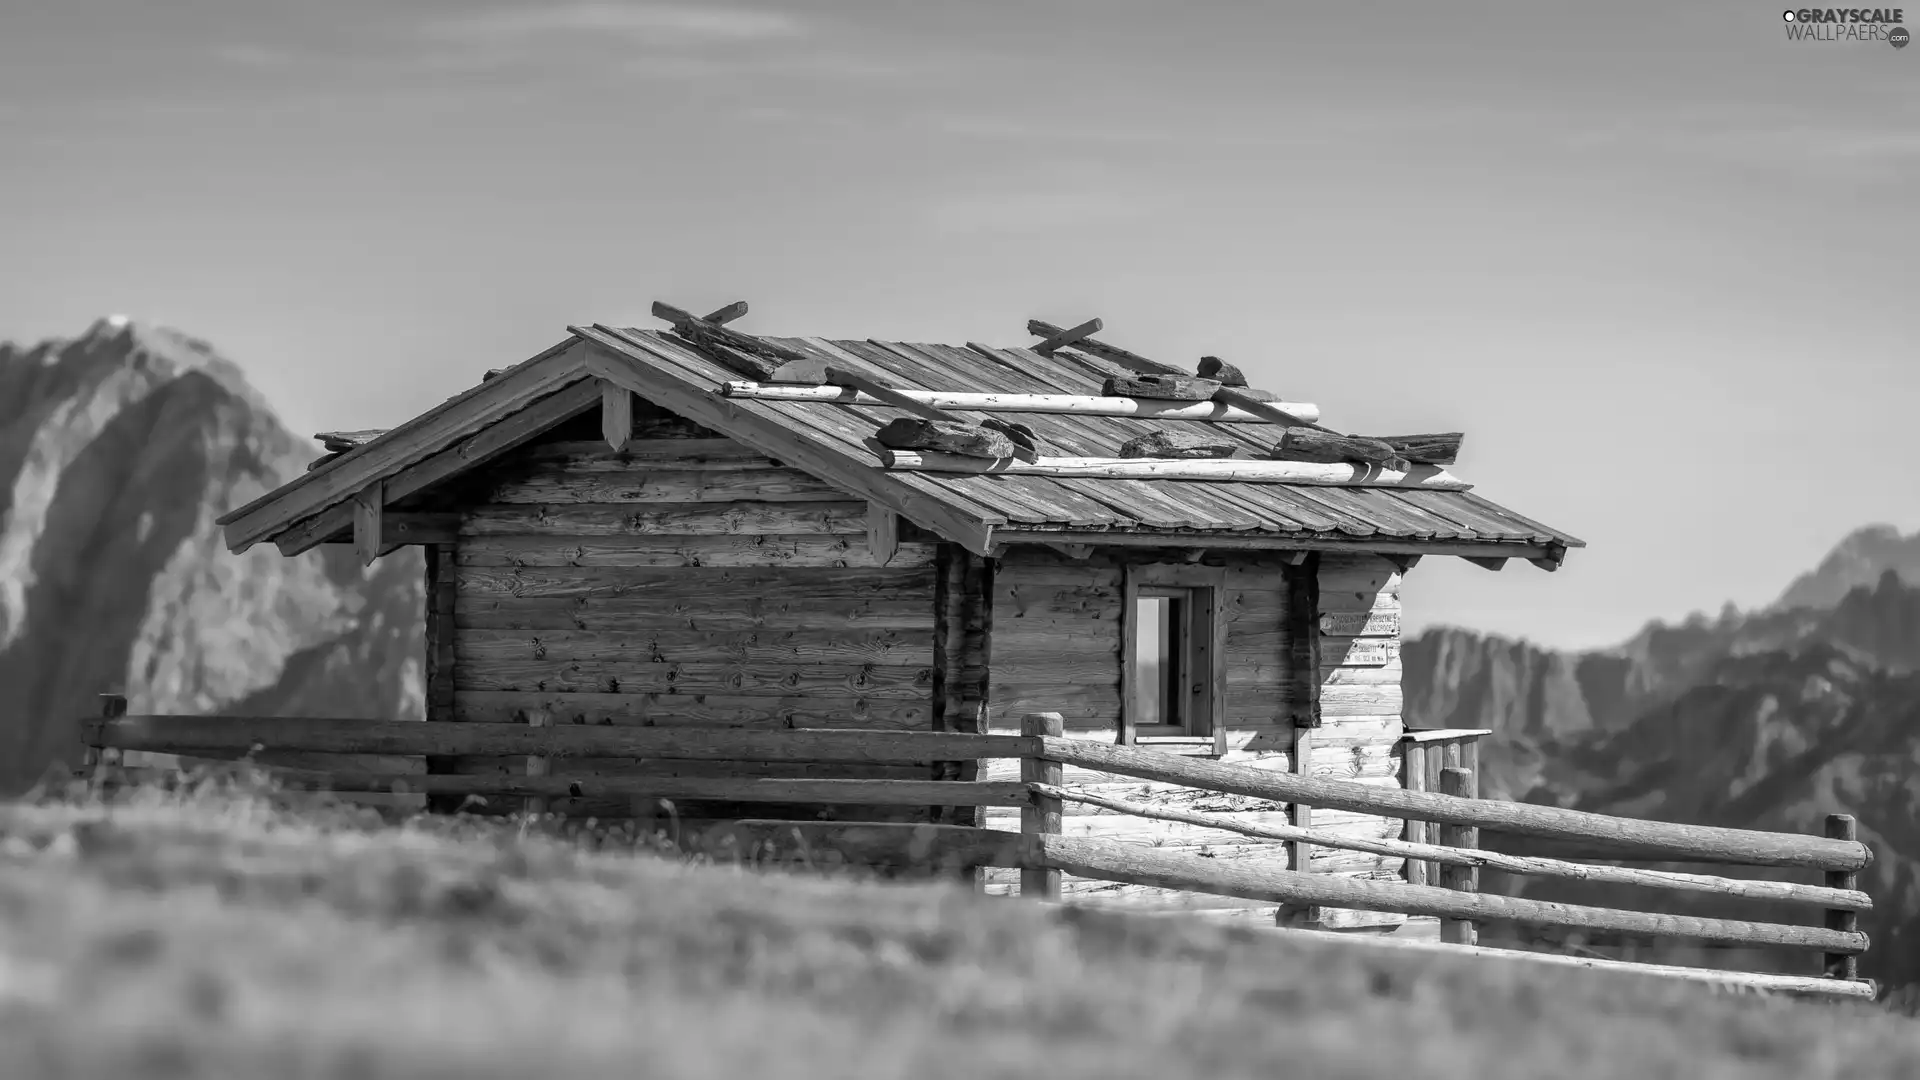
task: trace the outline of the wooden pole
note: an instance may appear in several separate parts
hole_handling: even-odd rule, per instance
[[[531,777],[545,777],[549,775],[549,760],[546,756],[530,755],[526,759],[526,776]],[[547,797],[535,795],[526,797],[524,804],[525,811],[529,816],[538,817],[546,813],[549,805]],[[550,722],[549,710],[537,708],[527,711],[527,724],[534,728],[546,728]]]
[[[1682,824],[1612,816],[1548,806],[1481,799],[1460,799],[1375,785],[1303,776],[1090,741],[1046,738],[1043,753],[1049,759],[1097,771],[1285,803],[1301,800],[1320,808],[1393,818],[1420,817],[1424,820],[1537,837],[1604,843],[1683,861],[1701,855],[1726,858],[1749,865],[1855,870],[1871,864],[1872,854],[1864,845],[1811,836]]]
[[[1465,768],[1449,767],[1443,769],[1441,776],[1441,794],[1464,798],[1474,798],[1474,778]],[[1478,892],[1477,869],[1470,866],[1444,865],[1440,873],[1442,887],[1462,892]],[[1476,944],[1477,934],[1473,921],[1461,919],[1443,919],[1441,923],[1441,939],[1443,943],[1469,945]],[[1476,830],[1465,826],[1449,825],[1441,827],[1441,842],[1444,846],[1471,849],[1477,845]],[[1451,756],[1457,755],[1457,744],[1450,744],[1447,748]]]
[[[122,759],[122,750],[100,746],[98,738],[90,735],[83,738],[82,777],[96,786],[101,766],[118,765]],[[127,699],[123,693],[113,692],[99,695],[102,720],[112,721],[125,716],[127,712]]]
[[[1062,804],[1059,798],[1030,793],[1028,803],[1022,808],[1021,831],[1026,837],[1057,836],[1062,832]],[[1048,868],[1037,861],[1022,868],[1020,894],[1023,898],[1056,901],[1061,897],[1061,878],[1059,869]],[[1062,783],[1064,768],[1060,763],[1031,756],[1021,758],[1022,782],[1058,786]],[[1022,734],[1029,737],[1063,737],[1064,719],[1060,713],[1029,713],[1022,718]]]
[[[1829,953],[1824,956],[1823,969],[1827,977],[1852,980],[1858,978],[1858,960],[1853,954]],[[1854,816],[1843,814],[1829,814],[1826,819],[1825,835],[1833,840],[1857,841],[1857,825]],[[1858,928],[1858,916],[1855,911],[1843,909],[1827,909],[1824,924],[1829,929],[1844,932],[1856,932]],[[1856,890],[1858,886],[1858,874],[1854,871],[1827,871],[1824,876],[1824,884],[1830,888]]]
[[[1086,838],[1042,835],[1025,839],[1038,842],[1039,863],[1076,876],[1160,888],[1229,896],[1282,905],[1319,906],[1480,921],[1505,921],[1724,943],[1793,947],[1815,952],[1865,952],[1870,943],[1865,934],[1839,932],[1818,927],[1599,908],[1485,893],[1470,893],[1334,874],[1307,874],[1261,866],[1258,860],[1221,860],[1144,845]]]
[[[1426,744],[1407,742],[1404,747],[1405,789],[1411,791],[1426,791],[1426,757],[1429,748]],[[1431,863],[1424,859],[1409,858],[1405,864],[1405,877],[1410,884],[1425,886],[1429,883]],[[1428,841],[1428,825],[1423,819],[1405,819],[1405,838],[1409,843],[1425,845]]]
[[[1042,790],[1066,801],[1098,806],[1136,816],[1177,822],[1262,838],[1310,844],[1337,850],[1356,851],[1407,859],[1409,865],[1426,865],[1425,861],[1498,870],[1505,873],[1703,893],[1754,900],[1859,911],[1872,910],[1871,898],[1861,892],[1790,882],[1740,879],[1604,865],[1590,865],[1545,858],[1511,856],[1476,848],[1465,849],[1391,839],[1345,836],[1318,830],[1298,830],[1289,825],[1248,824],[1231,816],[1181,810],[1059,788]]]

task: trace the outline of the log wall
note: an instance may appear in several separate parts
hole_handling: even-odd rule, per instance
[[[1017,733],[1024,713],[1063,713],[1068,737],[1115,742],[1121,690],[1122,566],[1151,555],[1098,550],[1082,561],[1043,548],[1019,547],[996,562],[993,586],[989,724],[995,733]],[[1319,562],[1318,617],[1333,616],[1321,625],[1317,690],[1323,726],[1311,731],[1306,768],[1312,775],[1398,787],[1401,723],[1398,572],[1384,557],[1327,555]],[[1298,716],[1310,686],[1295,658],[1296,627],[1285,561],[1277,554],[1225,553],[1205,560],[1226,572],[1226,761],[1282,771],[1293,770]],[[1288,845],[1180,823],[1139,818],[1069,801],[1064,808],[1063,835],[1121,840],[1203,853],[1224,860],[1256,859],[1278,868],[1291,866]],[[1250,822],[1285,824],[1291,820],[1289,806],[1068,768],[1063,786],[1152,804],[1225,814]],[[1139,905],[1211,908],[1223,914],[1272,914],[1271,906],[1248,908],[1243,902],[1068,876],[1063,879],[1064,897]],[[1313,871],[1391,879],[1401,876],[1402,859],[1309,847]],[[1386,838],[1402,833],[1397,820],[1320,809],[1312,814],[1313,827],[1349,835]],[[1018,810],[984,808],[987,825],[1017,830]],[[1211,740],[1204,744],[1154,744],[1157,751],[1213,756]],[[989,891],[1012,891],[1018,873],[1000,870],[989,875]],[[982,778],[1014,778],[1015,762],[988,762]]]
[[[636,402],[634,440],[619,452],[570,430],[501,462],[463,499],[462,526],[452,554],[453,612],[451,720],[564,724],[669,725],[767,729],[836,728],[933,729],[937,544],[903,541],[887,565],[878,566],[867,544],[867,506],[803,473]],[[595,777],[656,775],[928,779],[931,764],[871,766],[751,762],[647,762],[630,759],[552,759],[548,774],[579,779],[580,795],[551,801],[550,810],[577,815],[658,817],[668,812],[681,824],[733,817],[822,816],[851,820],[927,819],[920,808],[661,805],[650,799],[595,799]],[[451,771],[525,773],[524,758],[460,758],[447,766]]]

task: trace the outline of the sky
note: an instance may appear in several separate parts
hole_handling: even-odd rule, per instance
[[[72,335],[111,312],[205,337],[241,365],[296,431],[391,426],[591,321],[650,326],[654,299],[701,311],[747,299],[746,332],[1025,345],[1025,320],[1104,320],[1103,340],[1182,366],[1215,353],[1349,433],[1467,432],[1458,473],[1486,497],[1588,540],[1555,575],[1518,562],[1494,574],[1457,559],[1425,560],[1403,586],[1409,628],[1443,621],[1567,648],[1615,644],[1651,619],[1765,604],[1857,525],[1920,526],[1909,431],[1920,397],[1909,327],[1920,235],[1920,49],[1861,42],[1788,42],[1778,8],[1758,3],[1260,3],[1253,0],[807,0],[783,4],[401,0],[0,1],[0,339]]]

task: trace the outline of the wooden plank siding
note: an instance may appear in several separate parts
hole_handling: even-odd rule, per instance
[[[1050,710],[1064,715],[1068,737],[1115,742],[1120,703],[1123,566],[1151,555],[1099,549],[1082,560],[1040,548],[1021,547],[998,561],[992,597],[993,654],[989,722],[994,733],[1017,733],[1024,713]],[[1305,770],[1313,776],[1399,786],[1402,724],[1398,645],[1399,573],[1379,556],[1327,554],[1319,562],[1317,619],[1325,614],[1318,654],[1321,727],[1314,730]],[[1296,658],[1288,570],[1279,555],[1219,552],[1204,561],[1224,570],[1226,631],[1225,761],[1284,771],[1292,769],[1300,700],[1306,689]],[[1142,819],[1068,801],[1062,833],[1199,851],[1216,858],[1271,860],[1289,867],[1288,845],[1177,823]],[[1289,806],[1068,768],[1062,786],[1138,801],[1229,815],[1253,822],[1285,824]],[[1070,877],[1062,883],[1064,897],[1146,906],[1187,904],[1159,890]],[[1312,847],[1312,871],[1397,879],[1402,859]],[[1404,828],[1398,820],[1323,810],[1314,812],[1314,827],[1347,835],[1397,838]],[[986,825],[1017,830],[1018,810],[990,807],[981,810]],[[987,762],[980,779],[1014,779],[1018,762]],[[1215,756],[1211,744],[1154,744],[1155,751]],[[1018,873],[992,870],[988,890],[1011,892]],[[1216,908],[1224,902],[1212,898],[1189,901]]]
[[[452,550],[451,721],[524,722],[541,712],[550,724],[625,724],[768,729],[838,728],[935,729],[936,599],[941,544],[903,541],[886,566],[878,566],[868,550],[867,503],[636,399],[632,436],[618,453],[600,439],[595,416],[496,462],[462,500],[460,535]],[[934,763],[886,765],[597,759],[553,759],[550,775],[579,780],[577,797],[550,801],[554,812],[658,819],[668,812],[681,827],[734,817],[825,817],[846,820],[926,820],[927,808],[688,804],[667,808],[650,799],[595,798],[593,780],[610,777],[928,778]],[[464,774],[525,773],[525,757],[466,758],[448,766]]]

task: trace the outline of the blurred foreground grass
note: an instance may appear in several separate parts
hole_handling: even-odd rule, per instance
[[[254,788],[209,784],[188,793],[138,789],[105,801],[71,793],[0,806],[0,1076],[10,1080],[111,1077],[634,1077],[789,1078],[1092,1077],[1511,1078],[1920,1077],[1920,1025],[1870,1007],[1734,997],[1695,985],[1328,943],[1284,934],[1019,905],[940,886],[882,884],[694,865],[597,836],[561,838],[510,824],[451,818],[384,823],[373,812],[317,803],[295,807]]]

